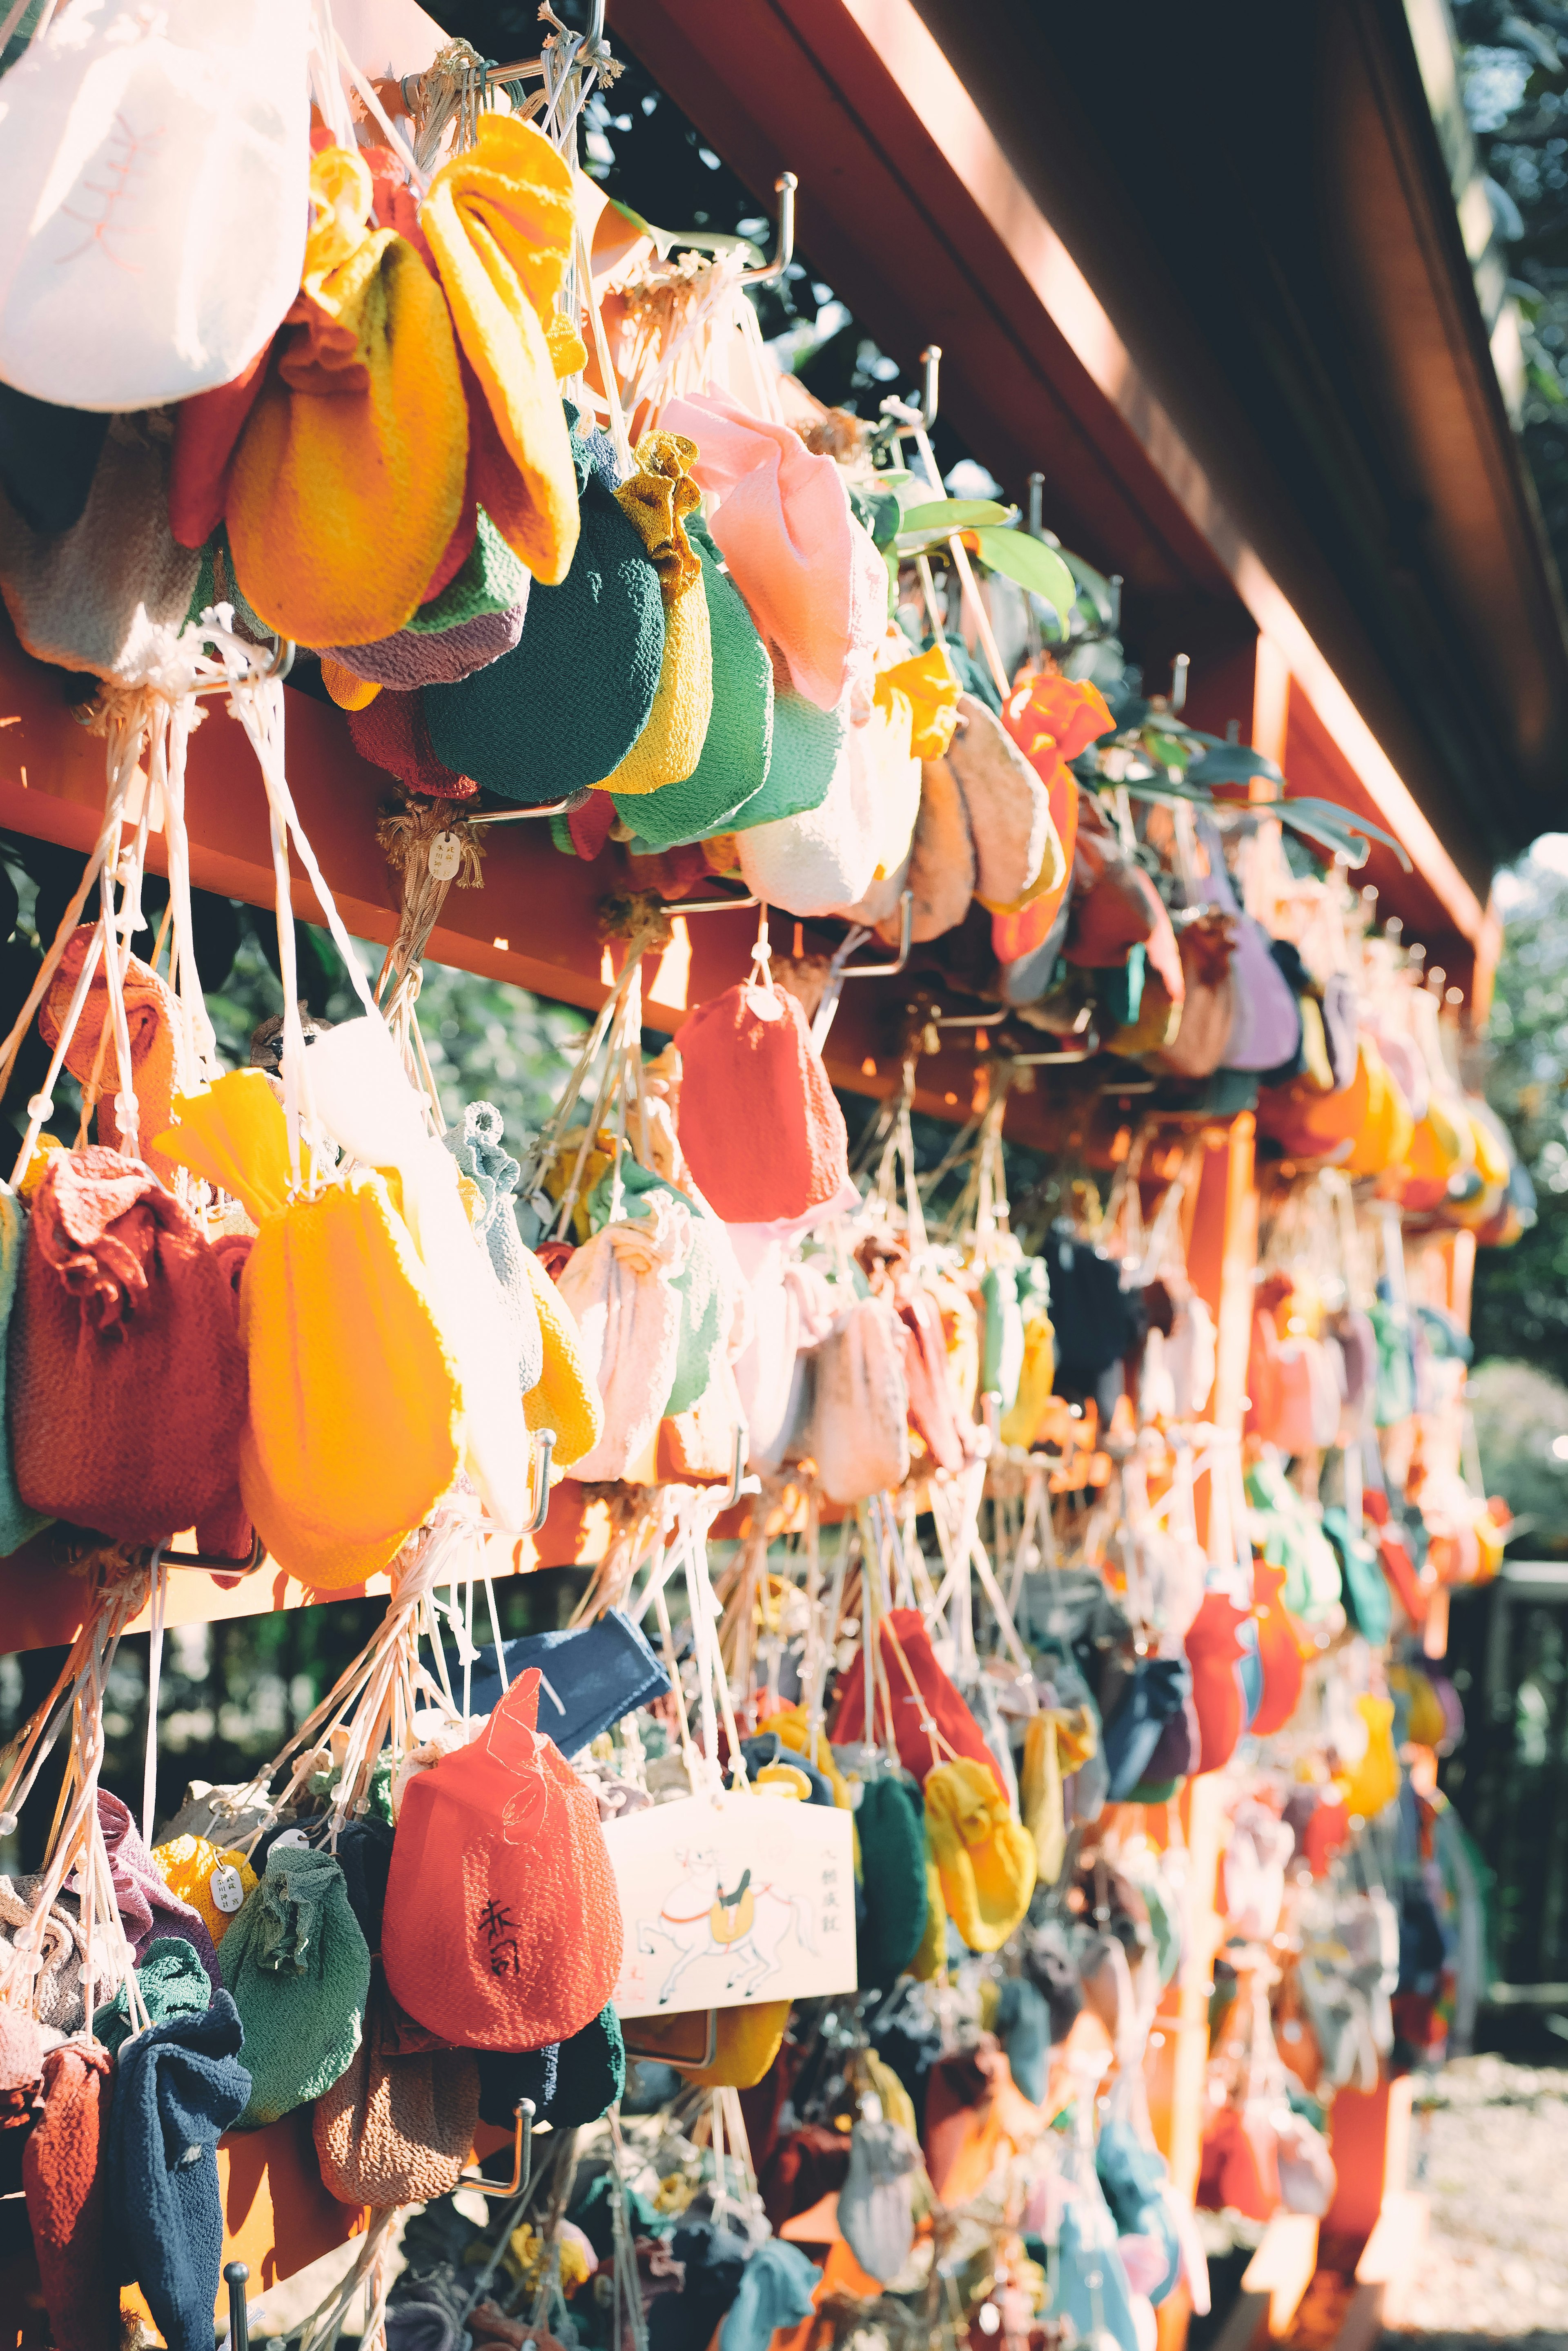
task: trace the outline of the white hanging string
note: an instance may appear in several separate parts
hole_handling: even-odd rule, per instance
[[[143,1844],[152,1851],[157,1785],[158,1734],[158,1713],[163,1651],[169,1571],[164,1557],[164,1547],[161,1545],[154,1549],[151,1564],[152,1595],[147,1686],[147,1719],[142,1795],[141,1831]]]

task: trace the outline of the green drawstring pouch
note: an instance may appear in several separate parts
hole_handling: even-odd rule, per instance
[[[1248,1468],[1245,1480],[1248,1503],[1262,1519],[1252,1530],[1253,1543],[1261,1545],[1266,1562],[1286,1572],[1282,1597],[1287,1611],[1308,1624],[1317,1621],[1342,1598],[1342,1578],[1335,1552],[1320,1525],[1278,1465],[1262,1457]]]
[[[1126,964],[1098,968],[1091,973],[1094,993],[1107,1029],[1131,1028],[1139,1019],[1147,974],[1146,951],[1141,942],[1130,947]]]
[[[252,2076],[251,2097],[237,2126],[257,2128],[318,2097],[340,2078],[359,2045],[370,1980],[370,1953],[349,1903],[343,1868],[333,1855],[307,1848],[273,1845],[265,1873],[229,1927],[219,1950],[220,1969],[244,2023],[245,2061]]]
[[[1392,1617],[1392,1596],[1376,1549],[1366,1541],[1352,1538],[1346,1514],[1342,1508],[1331,1507],[1323,1510],[1323,1532],[1332,1547],[1339,1565],[1345,1599],[1357,1630],[1375,1647],[1380,1647],[1389,1635]]]
[[[691,1410],[706,1393],[715,1373],[722,1345],[724,1291],[720,1253],[724,1244],[715,1220],[676,1186],[624,1155],[621,1162],[622,1216],[634,1220],[646,1213],[640,1203],[650,1192],[662,1191],[681,1202],[691,1214],[691,1242],[686,1266],[670,1285],[682,1301],[675,1382],[664,1411],[667,1417]],[[588,1196],[587,1206],[590,1232],[597,1232],[609,1220],[613,1169],[607,1169]]]
[[[415,634],[441,633],[484,616],[514,610],[527,600],[532,577],[493,526],[484,509],[478,508],[475,542],[462,566],[439,595],[417,609],[405,626]]]
[[[913,1782],[893,1771],[865,1781],[855,1819],[859,1849],[864,1919],[857,1918],[857,1970],[862,1988],[888,1986],[909,1968],[925,1937],[929,1907],[927,1854],[923,1803]]]
[[[1024,1337],[1019,1291],[1023,1265],[1002,1264],[992,1266],[981,1278],[983,1324],[981,1385],[982,1392],[998,1394],[1002,1410],[1004,1414],[1016,1401],[1023,1364]]]
[[[206,2014],[214,1990],[195,1947],[181,1937],[158,1937],[146,1945],[135,1971],[138,1986],[153,2024]],[[122,1983],[112,2001],[96,2009],[93,2020],[93,2036],[117,2054],[131,2031],[127,1989]]]
[[[1400,1308],[1379,1299],[1369,1305],[1368,1313],[1376,1342],[1377,1365],[1374,1408],[1375,1423],[1380,1427],[1395,1426],[1415,1411],[1414,1373],[1408,1317]]]
[[[600,2015],[576,2033],[558,2044],[556,2087],[545,2103],[542,2116],[556,2129],[585,2127],[599,2120],[625,2091],[626,2053],[619,2018],[613,2006],[607,2006]]]
[[[659,577],[636,529],[618,504],[597,450],[574,430],[573,445],[579,495],[580,535],[571,569],[559,586],[531,583],[521,638],[514,649],[455,684],[425,685],[422,705],[433,750],[444,766],[509,799],[529,806],[558,800],[613,775],[648,723],[661,673],[665,624]]]
[[[771,756],[763,785],[742,807],[731,829],[738,831],[814,811],[825,802],[846,747],[847,721],[842,710],[823,710],[796,693],[780,688],[775,691]]]
[[[8,1557],[53,1521],[24,1504],[16,1484],[6,1386],[11,1349],[26,1346],[26,1330],[13,1319],[27,1226],[27,1208],[10,1190],[0,1185],[0,1556]]]
[[[612,794],[619,817],[635,831],[639,852],[661,852],[734,828],[741,813],[765,787],[774,745],[774,690],[771,660],[743,601],[722,566],[718,551],[696,516],[686,519],[686,536],[700,557],[708,608],[711,656],[712,707],[701,758],[691,778],[643,794]]]

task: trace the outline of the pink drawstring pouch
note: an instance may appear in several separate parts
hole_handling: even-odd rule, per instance
[[[842,475],[832,458],[809,452],[793,429],[751,413],[723,392],[711,391],[668,402],[659,416],[661,427],[694,441],[700,454],[691,471],[710,502],[710,533],[763,635],[780,647],[796,691],[824,710],[834,708],[858,674],[867,672],[887,624],[887,569],[870,536],[851,512]]]

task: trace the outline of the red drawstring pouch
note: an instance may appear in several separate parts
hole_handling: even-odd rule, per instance
[[[1210,2126],[1203,2143],[1197,2203],[1201,2210],[1235,2210],[1258,2222],[1269,2220],[1281,2204],[1276,2136],[1261,2102],[1250,2100],[1241,2111],[1228,2105]]]
[[[235,1462],[233,1481],[226,1492],[197,1526],[197,1548],[206,1555],[244,1561],[251,1551],[255,1532],[239,1490],[238,1466]],[[241,1332],[240,1284],[253,1245],[253,1238],[247,1235],[222,1235],[211,1246],[228,1283],[236,1332]]]
[[[1253,1736],[1263,1737],[1283,1728],[1293,1713],[1302,1693],[1303,1664],[1294,1632],[1281,1596],[1287,1571],[1260,1559],[1254,1561],[1253,1576],[1259,1653],[1262,1674],[1262,1698],[1250,1727]]]
[[[17,1489],[32,1508],[132,1544],[157,1544],[202,1520],[233,1487],[236,1451],[247,1410],[247,1372],[224,1269],[183,1208],[145,1167],[99,1145],[53,1158],[36,1196],[9,1337],[12,1426]]]
[[[410,2016],[455,2047],[524,2051],[570,2038],[600,2014],[610,2000],[622,1959],[621,1913],[614,1872],[600,1828],[597,1806],[558,1750],[536,1728],[540,1673],[532,1668],[513,1682],[473,1741],[409,1781],[399,1814],[383,1919],[381,1951],[388,1989]]]
[[[108,2263],[104,2243],[105,2179],[103,2162],[115,2062],[106,2050],[68,2044],[50,2050],[43,2059],[43,2106],[22,2150],[22,2171],[27,2215],[53,2340],[64,2351],[117,2351],[121,2339],[119,2289]]]
[[[1243,1700],[1235,1666],[1242,1652],[1237,1631],[1248,1614],[1221,1591],[1208,1591],[1184,1639],[1192,1675],[1192,1695],[1200,1729],[1200,1750],[1198,1770],[1201,1774],[1221,1768],[1233,1753],[1243,1727]]]
[[[732,987],[691,1014],[676,1036],[682,1066],[679,1137],[693,1179],[716,1215],[727,1224],[796,1223],[827,1208],[848,1186],[846,1129],[799,1001],[782,988],[753,980]]]
[[[1422,1584],[1406,1541],[1391,1524],[1383,1526],[1377,1535],[1378,1556],[1386,1577],[1400,1604],[1414,1625],[1424,1625],[1430,1605],[1430,1594]]]
[[[998,1766],[970,1708],[936,1659],[921,1614],[916,1609],[894,1609],[882,1619],[879,1629],[881,1675],[891,1700],[894,1732],[901,1764],[920,1787],[936,1763],[962,1757],[987,1766],[1005,1798],[1008,1793]],[[858,1665],[840,1680],[842,1693],[830,1740],[836,1746],[860,1743],[865,1736],[865,1675]],[[877,1728],[883,1727],[879,1687]],[[928,1719],[934,1727],[935,1737],[922,1726]]]

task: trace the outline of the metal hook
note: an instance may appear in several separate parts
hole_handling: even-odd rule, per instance
[[[1042,1066],[1082,1063],[1092,1058],[1098,1050],[1098,1039],[1092,1039],[1087,1046],[1080,1050],[1011,1055],[1010,1059],[1014,1066]]]
[[[461,2184],[473,2187],[487,2197],[513,2198],[525,2192],[532,2179],[532,2138],[536,2109],[535,2101],[526,2097],[520,2100],[514,2108],[515,2121],[513,2175],[511,2182],[502,2183],[488,2179],[481,2171],[465,2169],[459,2174]]]
[[[534,1453],[535,1457],[535,1496],[534,1513],[525,1529],[528,1533],[537,1532],[545,1524],[550,1503],[550,1469],[553,1452],[557,1441],[556,1433],[546,1426],[535,1431]]]
[[[929,434],[937,418],[939,404],[939,373],[943,347],[932,344],[919,354],[923,375],[920,406],[920,419],[924,429]]]
[[[846,963],[838,975],[843,981],[861,977],[893,976],[902,972],[907,965],[911,948],[912,930],[913,891],[907,887],[900,894],[900,925],[899,946],[896,960],[875,965],[862,966]]]
[[[1171,686],[1168,706],[1171,715],[1179,715],[1184,707],[1187,696],[1190,660],[1185,653],[1179,653],[1174,656]]]
[[[545,818],[574,811],[583,806],[591,796],[591,789],[584,788],[559,801],[504,810],[482,810],[463,820],[473,826]]]
[[[1043,509],[1044,475],[1037,470],[1028,475],[1028,531],[1030,536],[1036,538],[1041,538],[1044,527]]]
[[[292,671],[297,649],[294,641],[279,637],[275,640],[275,649],[269,667],[254,676],[254,683],[285,682]],[[195,697],[229,692],[234,682],[226,677],[198,685],[192,690]]]
[[[162,1564],[172,1568],[201,1569],[235,1574],[249,1574],[257,1572],[265,1562],[267,1556],[265,1544],[259,1533],[254,1533],[249,1554],[245,1558],[236,1559],[200,1552],[182,1552],[163,1548],[161,1554]],[[145,1563],[151,1565],[153,1554],[150,1548],[145,1556]]]
[[[704,901],[664,901],[666,912],[671,916],[714,913],[722,911],[742,910],[759,905],[760,901],[754,893],[742,896],[724,897]]]
[[[249,2278],[248,2265],[236,2260],[224,2266],[223,2275],[229,2291],[229,2323],[228,2351],[249,2351],[248,2308],[244,2289]]]
[[[775,193],[779,199],[777,246],[773,261],[757,269],[742,273],[742,284],[752,286],[778,283],[783,280],[793,260],[794,235],[794,200],[799,183],[794,172],[784,172],[775,181]]]
[[[726,1510],[735,1506],[743,1496],[761,1492],[761,1484],[758,1477],[742,1475],[747,1434],[744,1423],[736,1423],[733,1429],[732,1467],[729,1489],[721,1507]]]

